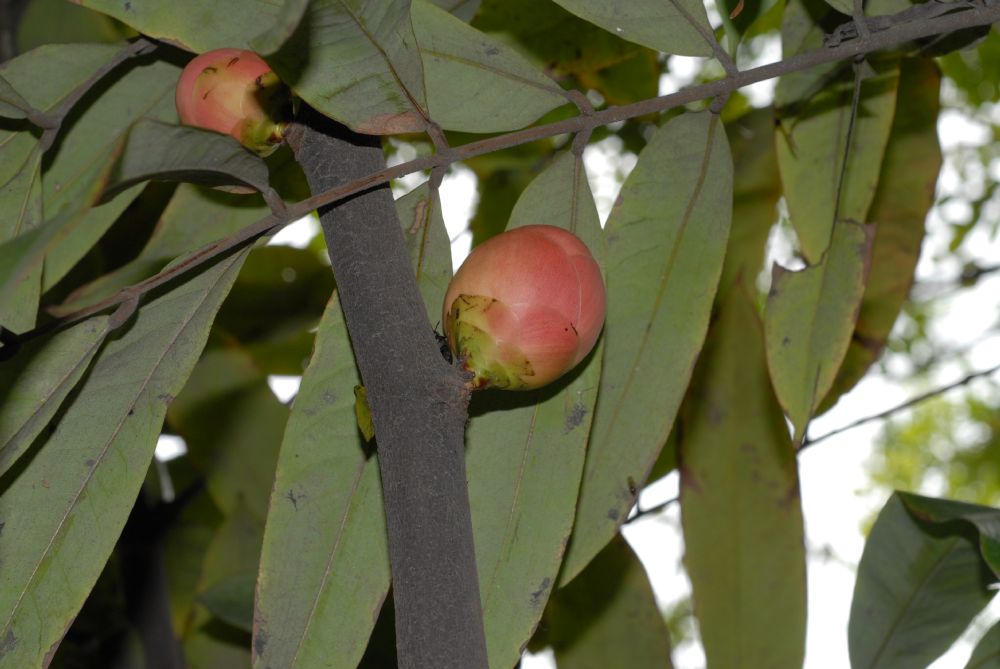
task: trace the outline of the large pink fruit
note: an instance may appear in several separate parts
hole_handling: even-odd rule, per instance
[[[593,348],[604,323],[606,296],[600,269],[586,245],[570,232],[549,225],[531,225],[504,232],[475,248],[455,275],[446,294],[443,313],[444,327],[452,350],[474,375],[473,386],[528,390],[548,384],[576,366]]]
[[[196,57],[183,70],[175,91],[175,100],[181,123],[231,135],[250,149],[261,154],[270,153],[282,141],[285,124],[283,117],[288,101],[287,91],[265,61],[253,52],[231,48],[211,51]]]

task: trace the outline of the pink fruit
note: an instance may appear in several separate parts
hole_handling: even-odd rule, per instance
[[[490,239],[474,249],[454,277],[445,296],[443,315],[444,328],[453,352],[474,375],[473,384],[476,388],[490,387],[524,390],[534,389],[552,382],[577,365],[592,349],[602,328],[605,316],[606,295],[600,269],[586,245],[570,232],[549,225],[533,225],[510,230]]]
[[[265,61],[252,51],[228,48],[210,51],[195,57],[183,70],[175,91],[175,100],[181,123],[230,135],[255,152],[265,155],[273,151],[282,140],[286,123],[282,120],[284,108],[288,103],[288,92]]]

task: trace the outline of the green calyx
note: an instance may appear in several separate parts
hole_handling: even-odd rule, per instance
[[[250,86],[246,94],[253,96],[263,112],[262,117],[244,119],[240,124],[238,133],[241,141],[245,146],[262,156],[266,156],[273,152],[283,141],[289,118],[293,106],[291,93],[274,72],[268,72],[258,77]]]
[[[512,390],[525,390],[532,387],[527,380],[534,375],[534,369],[524,354],[518,347],[504,343],[498,343],[490,332],[492,323],[507,315],[494,310],[507,311],[507,307],[496,299],[484,296],[462,294],[455,299],[448,314],[446,329],[449,334],[449,342],[453,351],[464,366],[474,374],[473,384],[475,388],[496,388]]]

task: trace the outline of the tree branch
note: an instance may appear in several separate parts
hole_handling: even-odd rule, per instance
[[[389,186],[383,183],[336,204],[321,207],[320,218],[359,371],[367,390],[375,430],[387,523],[396,617],[397,655],[402,669],[488,669],[464,459],[464,434],[469,396],[464,374],[443,360],[419,290]],[[322,192],[386,164],[378,137],[358,135],[307,107],[286,135],[312,189]]]
[[[972,27],[988,25],[1000,21],[1000,3],[985,5],[973,0],[948,3],[951,13],[893,23],[893,17],[907,15],[908,10],[886,17],[877,25],[870,19],[868,23],[872,31],[865,40],[839,35],[836,45],[799,54],[778,62],[739,72],[715,81],[684,89],[675,93],[619,107],[615,107],[557,122],[529,128],[451,148],[447,153],[430,155],[391,167],[380,169],[337,186],[327,189],[288,207],[283,215],[270,215],[231,236],[200,249],[183,261],[151,278],[129,287],[98,303],[64,316],[18,336],[22,342],[54,331],[111,308],[134,296],[139,296],[219,256],[253,242],[262,236],[273,234],[289,223],[323,206],[412,173],[441,167],[466,159],[561,134],[586,132],[600,126],[671,109],[704,99],[717,97],[758,82],[825,64],[895,47],[922,38]]]

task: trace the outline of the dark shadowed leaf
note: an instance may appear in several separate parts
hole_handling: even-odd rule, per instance
[[[698,0],[631,0],[626,3],[609,3],[604,0],[554,0],[569,11],[589,21],[622,38],[665,53],[692,56],[708,56],[712,54],[711,46],[699,33],[695,25],[708,33],[712,33],[704,5]]]
[[[847,354],[834,382],[818,413],[833,405],[841,395],[851,389],[878,358],[909,292],[924,235],[924,220],[934,200],[935,183],[943,160],[936,130],[939,105],[940,73],[932,60],[905,59],[901,66],[898,107],[884,159],[878,185],[868,218],[876,226],[870,270],[855,329]]]
[[[950,646],[975,616],[994,596],[990,587],[1000,581],[1000,510],[979,506],[897,492],[889,500],[878,516],[866,544],[859,567],[849,623],[849,645],[852,669],[865,669],[927,666]],[[994,558],[992,571],[988,563],[990,554]]]
[[[575,526],[561,577],[563,584],[573,578],[614,535],[626,515],[669,434],[707,328],[729,234],[732,197],[732,163],[724,130],[717,118],[708,113],[688,113],[671,120],[653,135],[624,185],[605,228],[608,313],[604,336],[604,365],[581,489]]]
[[[368,453],[355,423],[353,387],[360,383],[337,296],[332,297],[319,328],[315,350],[293,406],[281,448],[262,549],[254,623],[254,667],[355,667],[363,654],[367,640],[389,586],[388,548],[377,460]]]
[[[50,422],[66,397],[80,380],[107,334],[108,316],[98,316],[83,322],[48,339],[35,340],[21,349],[13,359],[0,364],[0,478]]]
[[[776,133],[778,160],[790,217],[806,261],[817,263],[829,244],[834,218],[865,222],[874,194],[895,108],[898,83],[898,58],[887,57],[872,63],[879,74],[864,80],[855,121],[839,209],[837,205],[839,176],[843,165],[848,126],[852,112],[853,73],[850,66],[817,68],[782,77],[775,92],[775,104],[780,124]],[[790,55],[822,46],[824,28],[814,22],[805,6],[822,15],[824,9],[819,0],[788,3],[782,27],[782,40],[785,53]]]
[[[996,666],[1000,660],[1000,624],[995,624],[978,643],[968,663],[964,669],[991,669]]]
[[[811,416],[830,388],[849,346],[865,285],[875,226],[863,226],[846,220],[836,226],[829,249],[818,263],[799,271],[789,271],[775,263],[765,316],[765,336],[768,366],[776,394],[795,429],[796,443],[800,442]]]
[[[412,12],[414,29],[423,61],[427,87],[427,95],[431,118],[445,129],[472,132],[497,132],[516,129],[529,124],[546,112],[567,103],[560,87],[526,59],[504,43],[469,26],[427,0],[414,0]]]
[[[475,395],[472,407],[474,414],[467,431],[467,470],[490,667],[512,666],[517,660],[539,620],[557,578],[565,546],[572,527],[588,435],[596,400],[601,358],[600,342],[596,351],[560,382],[531,393],[489,392]],[[565,151],[529,185],[513,210],[509,229],[543,222],[572,231],[586,243],[599,260],[603,255],[599,220],[582,161]]]
[[[168,409],[168,419],[172,430],[184,438],[193,464],[204,475],[205,484],[216,506],[227,516],[239,507],[247,509],[263,527],[280,444],[289,410],[272,393],[263,374],[257,369],[249,355],[237,346],[208,350],[196,366],[183,390]]]
[[[284,0],[272,23],[262,32],[249,41],[251,49],[262,55],[269,55],[278,50],[291,36],[298,27],[309,5],[309,0]]]
[[[555,593],[546,615],[548,634],[559,669],[605,669],[611,667],[628,667],[632,669],[672,669],[670,640],[666,623],[657,606],[652,589],[643,566],[623,538],[619,534],[605,547],[573,582]]]
[[[782,412],[771,390],[765,358],[762,327],[752,301],[740,283],[730,288],[710,331],[681,414],[681,507],[686,550],[685,563],[692,582],[694,607],[709,666],[797,669],[802,665],[805,649],[806,589],[804,533],[795,455]]]
[[[205,130],[142,119],[131,128],[123,152],[107,190],[109,194],[118,192],[138,183],[152,179],[201,183],[216,186],[248,186],[260,192],[270,190],[268,169],[264,161],[230,136]]]
[[[6,531],[0,536],[0,560],[4,565],[4,577],[0,583],[0,635],[7,650],[0,660],[3,669],[44,665],[44,657],[54,649],[96,580],[121,531],[148,468],[168,403],[182,386],[204,345],[214,314],[235,277],[245,252],[223,259],[194,278],[144,305],[120,336],[105,345],[75,395],[64,408],[56,429],[37,442],[29,460],[8,472],[0,483],[0,515]]]
[[[295,33],[268,61],[283,80],[314,108],[360,132],[371,134],[387,134],[422,131],[426,125],[427,106],[425,101],[424,74],[410,18],[410,0],[388,0],[377,2],[362,0],[313,0]]]
[[[43,223],[41,174],[42,153],[37,148],[29,153],[25,162],[0,189],[0,238],[0,242],[9,242],[17,248],[25,248],[26,242],[13,239],[19,235],[31,233]],[[43,263],[38,263],[27,269],[22,277],[7,286],[7,290],[13,291],[5,306],[0,309],[0,325],[11,331],[20,332],[30,329],[35,324],[37,308],[42,291]],[[19,255],[8,252],[5,257],[11,262]]]

